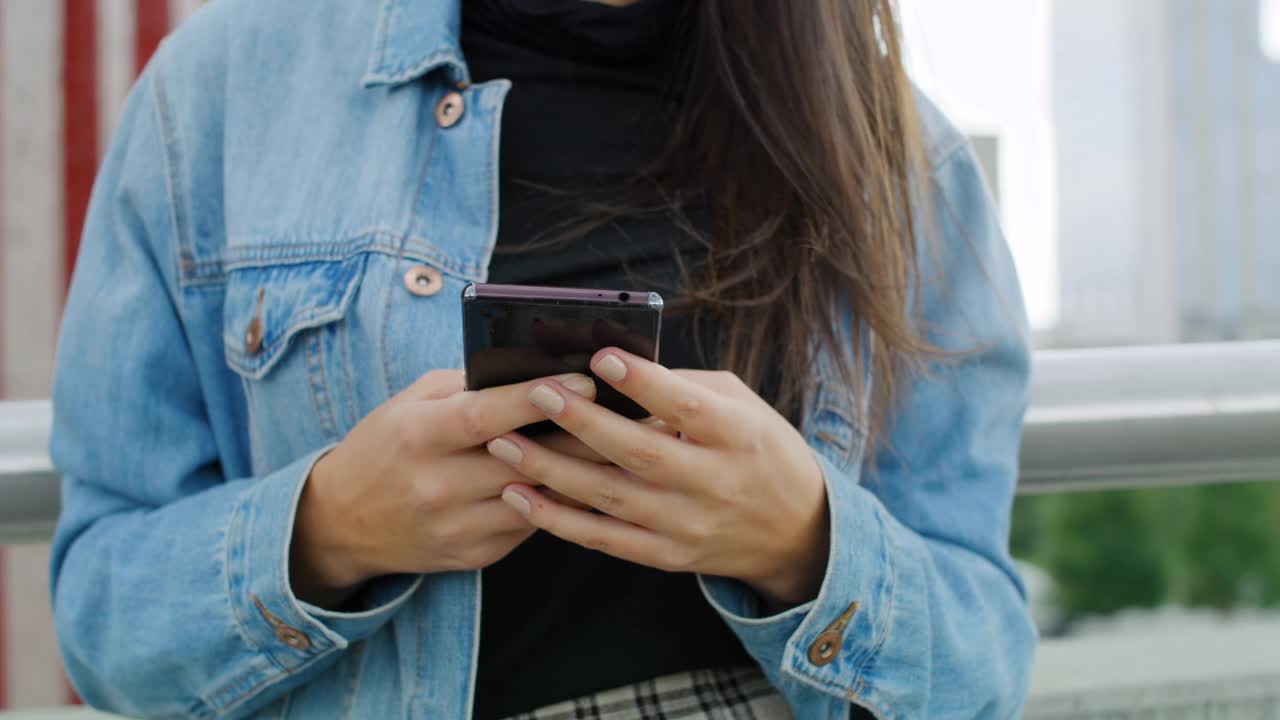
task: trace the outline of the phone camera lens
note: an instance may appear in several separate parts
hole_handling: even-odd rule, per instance
[[[630,292],[620,292],[617,299],[621,302],[628,302],[630,299]]]

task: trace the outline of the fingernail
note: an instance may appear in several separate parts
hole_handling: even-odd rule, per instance
[[[550,415],[555,415],[560,413],[564,408],[564,399],[549,386],[544,384],[536,387],[529,393],[528,397],[531,403],[544,412]]]
[[[504,462],[514,465],[520,464],[522,460],[522,452],[516,444],[503,438],[497,438],[487,442],[487,449],[491,455]]]
[[[531,506],[527,500],[517,492],[508,489],[503,492],[501,496],[502,500],[519,513],[524,516],[528,516],[531,510]]]
[[[625,378],[627,370],[626,365],[617,357],[613,355],[606,355],[598,360],[592,368],[595,373],[601,377],[611,382],[620,382]]]
[[[595,386],[593,381],[588,377],[580,373],[570,373],[572,374],[561,375],[556,378],[559,382],[574,393],[587,398],[593,398],[595,394]]]

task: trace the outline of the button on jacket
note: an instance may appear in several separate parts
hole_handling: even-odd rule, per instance
[[[53,550],[53,597],[59,639],[74,686],[93,705],[147,717],[469,718],[478,638],[479,572],[387,577],[370,582],[346,613],[312,607],[292,594],[286,572],[292,521],[301,488],[316,457],[371,410],[430,369],[461,366],[460,294],[465,283],[484,280],[496,232],[499,122],[508,81],[471,84],[458,46],[459,0],[217,0],[165,41],[133,91],[96,184],[62,330],[55,379],[52,454],[63,479],[64,507]],[[859,411],[849,412],[831,357],[818,361],[802,429],[824,472],[832,520],[827,572],[815,600],[770,616],[750,588],[730,578],[699,577],[702,592],[802,720],[844,719],[854,703],[882,718],[1015,717],[1024,697],[1035,639],[1022,588],[1007,551],[1008,521],[1029,372],[1028,335],[1013,267],[973,157],[963,138],[921,97],[931,197],[921,207],[937,247],[921,251],[919,314],[932,342],[969,353],[910,379],[888,434],[894,449],[868,458]]]

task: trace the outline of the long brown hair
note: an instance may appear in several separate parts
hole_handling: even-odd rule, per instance
[[[719,363],[758,391],[769,382],[775,407],[794,422],[799,419],[819,353],[836,359],[846,389],[847,412],[872,439],[883,428],[901,370],[930,351],[909,316],[917,251],[913,204],[927,195],[914,187],[923,177],[923,153],[913,92],[904,70],[893,0],[700,0],[688,3],[683,25],[686,39],[674,128],[665,150],[621,202],[608,205],[594,220],[659,208],[681,219],[693,193],[711,207],[711,228],[704,230],[682,221],[685,230],[701,235],[708,257],[697,277],[685,276],[686,302],[719,325]],[[847,348],[871,348],[871,390],[862,382],[867,355]],[[846,329],[839,308],[852,307],[855,321]],[[857,411],[864,398],[872,401],[870,418]]]

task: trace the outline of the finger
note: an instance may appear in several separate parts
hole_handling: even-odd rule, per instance
[[[591,368],[595,375],[635,401],[676,430],[709,445],[728,445],[739,434],[742,421],[734,406],[725,395],[655,363],[615,348],[606,348],[593,357]]]
[[[506,486],[513,483],[530,483],[530,479],[513,466],[496,458],[482,447],[450,455],[433,461],[433,469],[445,477],[458,478],[457,482],[450,483],[425,492],[425,496],[419,499],[428,506],[448,507],[457,504],[478,502],[497,499]],[[573,504],[580,504],[570,499]]]
[[[671,372],[692,382],[709,388],[723,395],[730,397],[735,397],[745,393],[754,394],[737,376],[730,372],[714,370],[685,369],[671,369]]]
[[[665,485],[688,486],[690,479],[700,475],[707,458],[702,455],[712,451],[695,445],[681,442],[670,435],[622,416],[573,394],[554,381],[539,381],[528,396],[531,405],[538,407],[544,415],[616,465],[641,477]]]
[[[553,501],[579,509],[590,510],[593,509],[586,504],[562,494],[548,487],[542,486],[537,488],[539,492]]]
[[[547,449],[561,454],[596,463],[609,463],[609,460],[574,436],[566,432],[556,432],[539,435],[535,442]]]
[[[536,380],[522,383],[457,393],[444,399],[422,404],[418,440],[427,447],[438,452],[452,452],[481,445],[493,438],[544,418],[529,404],[527,397],[532,388],[546,380]],[[578,374],[563,375],[557,384],[576,398],[585,402],[594,397],[595,385],[589,377]]]
[[[520,531],[502,534],[491,537],[470,549],[469,556],[464,562],[458,564],[457,570],[466,570],[483,569],[505,558],[534,533],[536,529],[526,523],[524,528]]]
[[[513,482],[527,482],[526,478],[513,467],[496,459],[481,447],[432,459],[430,469],[434,477],[449,478],[446,482],[435,481],[429,486],[420,486],[418,500],[423,506],[440,508],[498,498],[505,486]]]
[[[638,421],[641,423],[657,431],[672,437],[678,437],[680,432],[659,418],[651,417]]]
[[[516,511],[507,503],[496,496],[489,499],[460,506],[438,520],[432,530],[441,536],[447,537],[484,539],[494,535],[507,534],[526,529],[530,526],[526,518]]]
[[[615,466],[590,462],[552,452],[517,434],[512,433],[488,442],[488,450],[496,458],[509,464],[533,483],[542,485],[617,518],[652,529],[661,529],[659,520],[665,514],[670,521],[672,497],[659,486],[645,483]]]
[[[426,373],[420,377],[409,386],[397,394],[396,398],[416,400],[432,400],[441,399],[463,391],[465,387],[464,371],[458,369],[437,369]]]
[[[560,505],[526,485],[512,485],[503,492],[503,499],[524,514],[529,524],[570,542],[631,562],[670,571],[677,571],[686,569],[681,557],[673,549],[673,543],[657,533],[605,514],[597,514]]]

